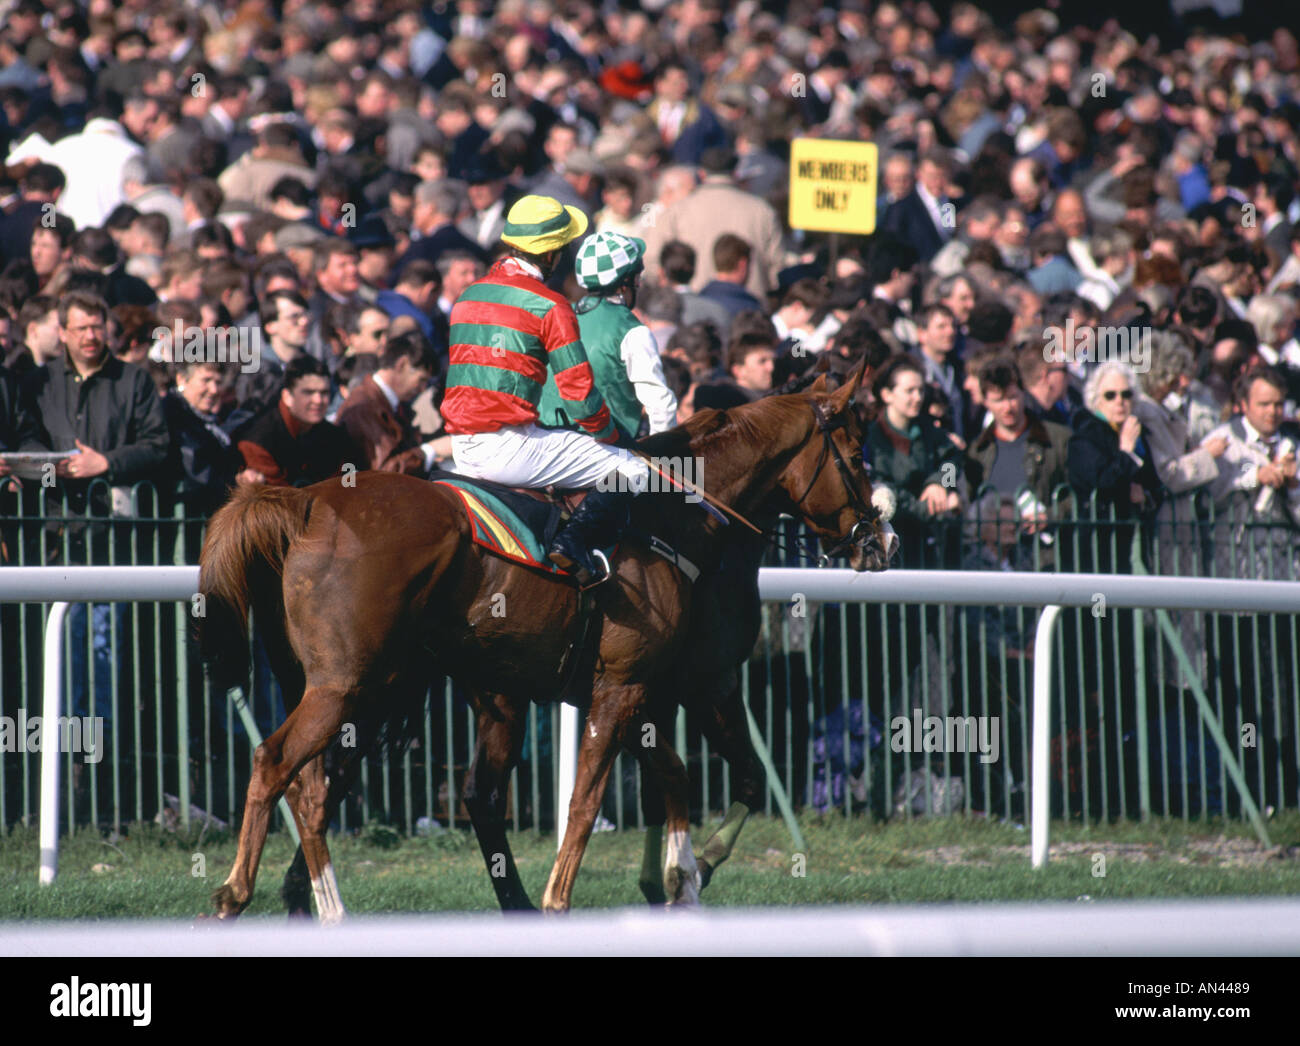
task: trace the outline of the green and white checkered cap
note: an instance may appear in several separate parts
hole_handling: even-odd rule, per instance
[[[640,268],[646,246],[644,240],[609,231],[602,231],[587,237],[580,247],[576,261],[576,274],[580,284],[589,289],[598,289],[615,285],[633,271]]]

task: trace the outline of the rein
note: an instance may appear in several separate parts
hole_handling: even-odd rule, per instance
[[[873,506],[866,505],[850,479],[850,468],[832,438],[833,431],[846,423],[842,416],[828,417],[821,403],[813,402],[812,407],[818,430],[823,435],[823,444],[816,469],[804,493],[794,504],[796,508],[801,505],[811,492],[827,461],[832,456],[853,505],[860,517],[847,536],[825,553],[815,557],[789,546],[779,539],[775,531],[764,530],[733,508],[684,477],[674,477],[657,467],[644,451],[635,451],[662,478],[681,489],[698,495],[710,506],[736,519],[781,552],[792,553],[800,559],[816,563],[821,567],[829,566],[830,559],[860,541],[862,528],[869,526],[878,513]]]
[[[730,515],[761,536],[766,533],[740,513],[684,477],[674,477],[655,465],[652,458],[643,451],[634,451],[662,478],[686,492],[697,494],[707,503],[717,509]]]

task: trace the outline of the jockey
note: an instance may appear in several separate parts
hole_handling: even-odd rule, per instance
[[[637,437],[644,406],[651,435],[676,426],[677,399],[666,384],[658,347],[652,332],[633,314],[645,250],[645,241],[608,230],[586,237],[576,258],[577,281],[590,292],[575,305],[581,337],[593,370],[595,384],[608,406],[619,435],[628,443]],[[542,424],[555,427],[571,425],[554,380],[549,376],[538,408]]]
[[[547,196],[523,196],[509,211],[501,240],[511,251],[459,297],[450,315],[450,359],[442,411],[458,473],[515,487],[599,488],[587,496],[547,553],[551,561],[576,577],[582,587],[605,580],[609,572],[596,566],[592,551],[614,543],[626,521],[630,498],[648,487],[649,471],[646,462],[628,450],[609,445],[618,437],[608,409],[596,387],[573,309],[564,297],[544,286],[566,245],[584,233],[588,222],[581,211]],[[539,428],[538,405],[548,373],[553,373],[566,413],[582,431]]]

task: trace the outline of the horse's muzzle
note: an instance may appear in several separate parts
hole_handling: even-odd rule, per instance
[[[867,571],[878,572],[886,570],[899,549],[899,539],[891,525],[885,521],[880,521],[878,534],[875,529],[869,530],[863,538],[853,546],[849,558],[851,568],[860,572]]]

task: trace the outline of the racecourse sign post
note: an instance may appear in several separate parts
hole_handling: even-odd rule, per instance
[[[789,219],[792,228],[835,233],[870,234],[875,231],[878,170],[877,147],[874,143],[807,138],[791,141]]]

